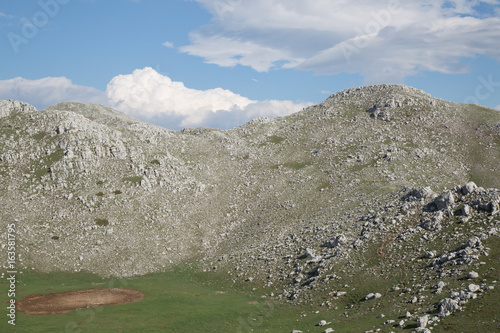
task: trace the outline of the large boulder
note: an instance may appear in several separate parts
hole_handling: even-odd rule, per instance
[[[438,197],[431,203],[432,209],[430,210],[445,210],[451,208],[455,203],[455,198],[452,192],[450,191],[444,191],[442,195]]]
[[[477,186],[473,181],[469,182],[462,187],[460,191],[463,195],[466,195],[473,192],[477,187]]]
[[[439,304],[439,312],[438,317],[443,317],[448,316],[455,311],[460,309],[459,301],[455,299],[449,298],[444,298]]]

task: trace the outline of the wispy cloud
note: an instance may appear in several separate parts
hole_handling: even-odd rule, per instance
[[[0,12],[0,18],[2,17],[7,19],[11,19],[15,17],[13,15],[9,15],[2,12]]]
[[[325,1],[275,0],[235,1],[231,0],[196,0],[208,9],[214,17],[211,24],[190,33],[191,43],[179,49],[183,52],[204,58],[206,62],[228,67],[239,65],[251,67],[259,72],[282,68],[295,68],[320,74],[359,73],[365,76],[367,82],[373,83],[391,81],[401,81],[406,77],[422,71],[430,71],[444,73],[463,73],[469,69],[461,64],[463,59],[480,55],[500,59],[500,50],[497,46],[500,36],[500,18],[498,12],[499,0],[425,0],[406,2],[395,0]],[[489,10],[478,12],[478,5],[488,5]]]
[[[163,43],[161,44],[165,46],[165,47],[172,48],[174,47],[174,44],[172,42],[166,41]]]

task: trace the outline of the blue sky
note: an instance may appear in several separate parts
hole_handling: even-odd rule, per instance
[[[427,91],[433,96],[457,102],[477,103],[493,108],[500,108],[500,0],[419,1],[377,0],[339,1],[311,0],[51,0],[30,1],[24,0],[0,2],[0,99],[18,99],[32,104],[41,109],[61,101],[78,101],[108,105],[141,119],[173,129],[189,126],[234,127],[258,116],[274,117],[288,114],[322,101],[337,91],[366,84],[403,83]]]

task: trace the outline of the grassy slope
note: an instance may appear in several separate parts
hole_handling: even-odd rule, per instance
[[[18,300],[29,294],[45,294],[79,289],[116,287],[141,290],[146,295],[143,301],[129,304],[100,307],[79,310],[64,314],[41,316],[28,316],[18,312],[15,330],[3,320],[0,323],[0,331],[5,332],[162,332],[235,332],[239,330],[246,332],[253,328],[259,328],[276,332],[283,331],[298,309],[287,310],[287,307],[259,297],[257,293],[246,290],[238,290],[227,286],[221,287],[200,273],[194,273],[189,270],[177,270],[168,272],[124,279],[103,279],[92,274],[80,273],[54,273],[46,274],[30,272],[18,275]],[[0,285],[3,300],[7,286],[4,280]],[[275,316],[282,319],[274,320]]]

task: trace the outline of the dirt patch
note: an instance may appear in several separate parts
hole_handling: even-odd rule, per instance
[[[25,298],[17,303],[17,310],[23,312],[28,315],[40,315],[66,313],[74,310],[99,306],[124,304],[139,301],[144,298],[144,294],[140,291],[129,289],[122,289],[115,288],[111,289],[91,289],[71,291],[44,295],[39,294],[26,296]]]

